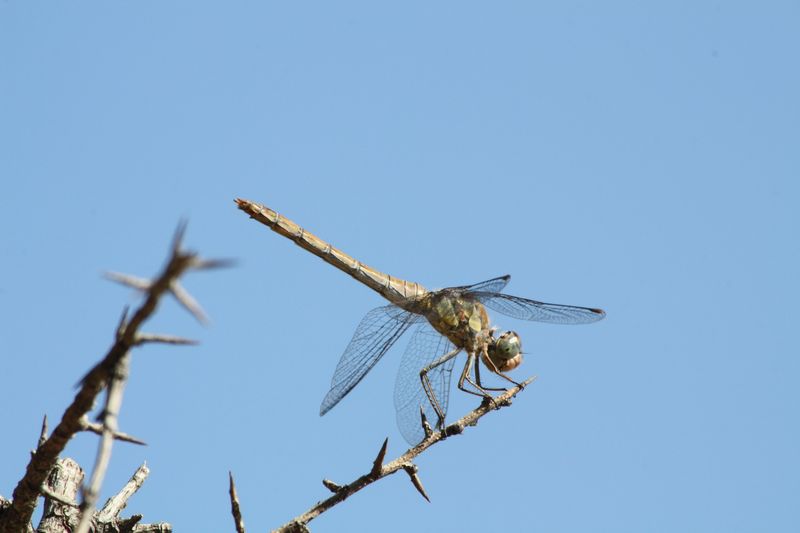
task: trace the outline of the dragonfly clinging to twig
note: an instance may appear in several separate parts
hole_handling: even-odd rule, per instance
[[[255,219],[379,293],[392,304],[371,310],[362,320],[340,359],[333,376],[331,387],[322,402],[319,414],[324,415],[344,398],[407,330],[413,326],[417,328],[404,354],[395,387],[395,403],[398,425],[405,439],[413,445],[424,439],[423,427],[420,423],[420,409],[442,429],[447,411],[451,375],[457,355],[466,351],[467,359],[458,379],[458,389],[489,399],[494,388],[484,387],[481,381],[479,360],[488,370],[516,385],[520,385],[505,373],[522,363],[521,340],[516,332],[508,331],[496,336],[485,307],[518,319],[561,324],[580,324],[594,322],[606,316],[601,309],[546,303],[501,293],[511,277],[506,275],[475,284],[430,291],[419,284],[390,276],[362,263],[267,207],[244,199],[236,199],[237,206]]]

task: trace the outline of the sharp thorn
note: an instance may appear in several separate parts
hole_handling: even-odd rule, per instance
[[[151,280],[117,272],[104,272],[102,276],[109,280],[137,290],[144,291],[148,290],[152,284]]]
[[[234,259],[198,259],[193,260],[191,267],[194,270],[205,270],[221,268],[229,268],[237,265],[238,261]]]
[[[173,238],[172,245],[172,252],[173,256],[177,256],[179,254],[183,239],[188,223],[187,219],[180,219]]]
[[[170,290],[179,303],[188,311],[202,324],[206,325],[209,323],[209,319],[199,304],[180,284],[176,279],[170,286]]]
[[[383,467],[383,462],[387,451],[388,445],[388,436],[384,441],[382,446],[377,455],[373,463],[371,474],[376,476],[380,474]]]
[[[416,465],[410,464],[403,467],[408,474],[413,485],[420,494],[430,503],[430,499],[427,494],[418,475]]]
[[[37,449],[42,446],[48,437],[48,427],[47,416],[46,413],[43,417],[42,425],[37,447]]]
[[[430,437],[434,433],[430,425],[427,420],[427,417],[421,404],[420,407],[420,411],[421,423],[426,439]]]
[[[160,334],[138,333],[135,337],[134,344],[139,345],[147,343],[157,343],[177,345],[195,345],[199,344],[199,341],[182,337]]]
[[[119,322],[116,329],[115,336],[116,334],[116,339],[120,339],[124,334],[125,329],[127,324],[127,317],[129,310],[129,306],[125,305],[123,309]]]
[[[336,493],[340,491],[343,487],[332,481],[327,479],[323,479],[322,484],[329,490],[334,493]]]

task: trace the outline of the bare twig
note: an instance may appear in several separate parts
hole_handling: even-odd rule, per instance
[[[229,472],[229,491],[231,503],[231,508],[237,533],[245,533],[245,528],[240,508],[240,504],[233,477],[231,472]]]
[[[210,262],[199,259],[195,253],[181,251],[181,242],[186,224],[180,224],[173,240],[170,258],[161,274],[147,285],[145,300],[128,321],[125,314],[120,323],[115,341],[102,360],[91,369],[80,382],[80,389],[50,436],[39,448],[28,464],[24,475],[15,488],[11,505],[0,518],[0,533],[15,533],[25,530],[30,522],[42,484],[69,440],[78,432],[84,429],[79,420],[91,410],[98,394],[113,378],[121,360],[126,357],[131,347],[135,345],[139,328],[155,311],[162,296],[167,292],[174,292],[173,285],[182,274],[193,269],[204,269],[228,265],[225,261]],[[112,439],[115,431],[105,419],[104,425],[109,435],[103,439],[107,444]],[[109,390],[109,398],[115,402],[119,399],[116,395],[121,395],[121,386],[114,391]],[[104,419],[111,412],[107,404]],[[107,448],[106,444],[101,446],[101,452]]]
[[[118,430],[118,414],[121,406],[124,389],[127,380],[130,360],[130,353],[128,350],[116,363],[107,389],[106,402],[102,417],[102,431],[97,456],[89,484],[82,489],[83,500],[81,506],[82,517],[76,533],[87,533],[94,517],[94,511],[104,477],[110,460],[114,437]]]
[[[478,420],[490,412],[511,405],[511,399],[525,387],[536,379],[532,377],[495,398],[491,401],[483,401],[480,406],[457,421],[449,425],[442,430],[433,432],[417,445],[407,450],[403,455],[381,467],[385,450],[382,448],[368,473],[343,486],[323,481],[326,487],[335,492],[332,496],[316,504],[307,511],[274,531],[282,533],[288,533],[296,531],[307,531],[306,524],[324,512],[343,501],[353,494],[369,485],[402,469],[408,473],[412,482],[417,490],[430,502],[417,474],[417,467],[413,464],[412,460],[432,446],[450,436],[462,433],[466,427],[476,425]]]

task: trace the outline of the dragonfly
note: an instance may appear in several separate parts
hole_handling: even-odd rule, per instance
[[[497,328],[491,327],[487,308],[517,319],[558,324],[582,324],[595,322],[606,317],[602,309],[542,302],[502,293],[511,276],[506,275],[470,285],[458,286],[431,291],[417,283],[390,276],[359,261],[264,205],[237,197],[237,206],[254,219],[377,292],[391,303],[372,310],[361,320],[335,369],[330,387],[321,404],[320,415],[324,415],[340,402],[360,382],[406,331],[413,328],[414,332],[402,358],[395,385],[394,400],[398,426],[404,438],[413,446],[427,437],[420,419],[421,412],[428,420],[436,420],[436,429],[443,429],[448,406],[451,378],[457,355],[464,351],[467,357],[457,383],[458,389],[491,400],[491,392],[506,389],[483,386],[480,375],[480,362],[492,373],[515,385],[520,385],[506,373],[522,364],[523,353],[520,337],[514,330],[496,335]]]

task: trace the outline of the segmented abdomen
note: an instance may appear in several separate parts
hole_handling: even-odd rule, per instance
[[[298,245],[376,291],[393,303],[399,303],[406,299],[421,296],[428,292],[424,287],[417,283],[395,278],[366,265],[302,228],[296,223],[261,204],[243,199],[236,199],[237,206],[255,219],[269,227],[274,231],[290,239]]]

